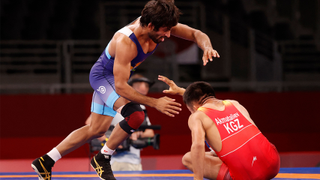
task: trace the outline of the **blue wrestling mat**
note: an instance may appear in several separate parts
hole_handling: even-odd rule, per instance
[[[166,180],[170,179],[175,180],[192,180],[193,176],[192,172],[188,170],[157,170],[153,171],[118,171],[114,172],[115,176],[117,180]],[[320,168],[281,168],[279,174],[272,180],[311,180],[320,179]],[[95,172],[53,172],[52,180],[73,180],[77,179],[84,180],[99,180]],[[26,173],[0,173],[0,179],[7,180],[32,180],[37,179],[38,176],[32,172]]]

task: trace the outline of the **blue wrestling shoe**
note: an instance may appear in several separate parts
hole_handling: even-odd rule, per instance
[[[39,176],[39,180],[51,180],[51,170],[55,163],[53,159],[51,159],[47,154],[43,156],[34,160],[31,165],[31,166],[38,175]]]
[[[99,150],[99,153],[94,156],[91,161],[91,165],[92,167],[97,173],[100,178],[104,180],[116,180],[113,174],[110,163],[111,157],[111,155],[106,155],[102,154]]]

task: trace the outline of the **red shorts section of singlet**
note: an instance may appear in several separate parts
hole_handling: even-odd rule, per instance
[[[230,175],[228,167],[223,163],[220,168],[217,178],[217,180],[232,180],[231,176]]]

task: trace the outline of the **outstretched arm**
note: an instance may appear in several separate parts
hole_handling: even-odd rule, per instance
[[[175,95],[179,95],[183,96],[183,95],[185,91],[185,89],[177,86],[173,80],[171,80],[164,76],[160,75],[158,76],[158,80],[165,82],[168,86],[169,84],[169,90],[164,90],[163,93],[165,93]]]
[[[213,61],[213,58],[211,57],[220,58],[220,56],[218,52],[212,48],[212,45],[210,39],[206,34],[199,30],[195,29],[183,24],[179,23],[176,26],[171,29],[171,34],[174,36],[191,41],[195,42],[198,46],[198,47],[202,49],[204,53],[202,58],[204,67],[208,62],[208,60]]]

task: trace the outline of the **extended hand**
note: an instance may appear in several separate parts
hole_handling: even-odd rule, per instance
[[[179,114],[179,111],[181,111],[181,104],[174,101],[176,100],[171,98],[164,96],[166,97],[162,97],[158,99],[157,98],[157,102],[155,108],[159,111],[171,117],[174,117],[175,114]]]
[[[220,56],[217,51],[212,48],[213,47],[209,47],[205,49],[203,55],[202,59],[203,61],[203,65],[205,66],[208,62],[208,60],[213,61],[213,58],[212,57],[216,58],[220,58]]]
[[[177,94],[182,96],[184,93],[185,89],[177,86],[174,81],[171,80],[164,76],[160,75],[158,76],[158,80],[165,82],[168,86],[169,84],[169,90],[164,90],[163,93],[171,94],[173,95],[177,95]]]

